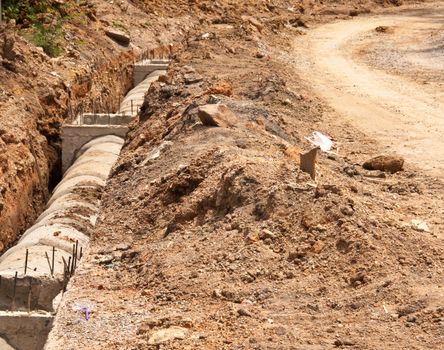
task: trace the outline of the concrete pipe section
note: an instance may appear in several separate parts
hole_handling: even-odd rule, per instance
[[[139,110],[143,103],[145,95],[148,90],[153,82],[157,81],[160,78],[158,77],[166,74],[166,70],[156,70],[144,78],[136,87],[129,91],[123,100],[120,106],[119,113],[126,115],[130,115],[133,117],[137,116]]]
[[[25,232],[17,244],[6,252],[0,259],[0,310],[20,310],[24,311],[37,309],[49,311],[55,310],[52,304],[55,297],[63,287],[64,276],[70,262],[70,270],[80,257],[80,251],[88,245],[89,239],[88,235],[95,222],[99,208],[101,192],[111,168],[116,161],[123,143],[123,139],[115,136],[104,136],[89,142],[81,148],[76,160],[65,174],[63,179],[55,189],[46,209],[39,217],[34,225]],[[72,252],[77,250],[77,256]]]
[[[124,141],[123,139],[115,136],[103,136],[87,143],[79,151],[74,163],[65,174],[63,179],[55,189],[46,209],[37,220],[35,224],[26,231],[16,245],[0,257],[0,336],[16,349],[40,349],[44,346],[36,341],[33,347],[23,334],[19,337],[15,336],[18,324],[22,329],[29,328],[31,338],[36,335],[32,329],[40,330],[42,334],[48,334],[52,321],[52,312],[56,310],[55,300],[61,300],[57,296],[64,289],[70,275],[81,257],[81,253],[89,242],[89,235],[98,215],[101,193],[111,168],[117,159]],[[34,316],[30,316],[35,311]]]

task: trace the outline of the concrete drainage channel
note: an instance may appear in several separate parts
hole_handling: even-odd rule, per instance
[[[37,220],[35,224],[26,231],[16,245],[4,253],[0,258],[0,350],[38,350],[43,349],[55,315],[69,280],[79,263],[89,244],[89,236],[95,224],[99,211],[101,195],[111,168],[116,162],[123,144],[128,122],[136,116],[150,85],[166,72],[168,60],[144,60],[134,65],[134,87],[126,96],[120,105],[119,111],[114,114],[85,114],[77,116],[75,120],[62,127],[62,162],[64,177],[54,190],[45,210]]]

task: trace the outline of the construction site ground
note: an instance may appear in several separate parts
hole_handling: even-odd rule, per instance
[[[112,171],[102,198],[102,206],[89,249],[69,285],[47,344],[47,350],[114,349],[439,349],[444,347],[444,273],[443,216],[444,212],[443,125],[443,79],[444,3],[424,2],[323,1],[246,1],[239,4],[223,1],[133,1],[131,7],[171,29],[158,46],[172,42],[178,47],[168,74],[150,87],[138,118],[132,122],[121,156]],[[319,152],[315,180],[300,170],[299,154],[313,148],[306,138],[316,131],[322,132],[336,143],[332,153]],[[365,170],[362,163],[381,154],[401,156],[405,159],[404,170],[396,173]],[[198,107],[218,102],[228,107],[228,123],[221,127],[202,125]],[[91,1],[99,8],[110,12],[106,1]],[[79,309],[80,304],[90,309],[88,321]],[[148,36],[152,41],[160,24]],[[129,24],[132,16],[120,14]]]

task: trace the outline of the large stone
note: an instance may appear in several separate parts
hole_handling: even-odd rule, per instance
[[[231,127],[237,124],[237,117],[226,105],[222,104],[207,104],[199,107],[198,112],[198,116],[202,123],[206,126],[227,127]]]
[[[173,326],[173,327],[161,329],[152,334],[148,342],[151,345],[156,345],[164,343],[173,340],[178,339],[180,340],[185,338],[187,333],[187,329],[181,327]]]
[[[124,46],[128,46],[130,42],[130,38],[128,34],[122,31],[113,28],[109,28],[105,30],[106,35],[120,44]]]
[[[15,350],[14,348],[7,343],[4,339],[0,338],[0,349],[3,350]]]
[[[390,156],[378,156],[367,161],[363,164],[363,168],[369,170],[378,170],[386,172],[395,173],[399,171],[403,170],[404,160],[402,157]]]

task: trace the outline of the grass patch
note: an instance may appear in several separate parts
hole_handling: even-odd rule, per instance
[[[3,0],[3,13],[5,18],[12,19],[16,20],[17,24],[26,26],[30,26],[37,21],[37,15],[41,13],[51,13],[56,14],[59,10],[54,6],[52,5],[50,1],[42,0],[27,0],[23,1],[15,0]]]
[[[127,27],[123,24],[122,23],[117,21],[113,21],[112,23],[113,27],[124,31],[126,32],[127,31]]]
[[[48,25],[44,25],[40,23],[34,23],[33,28],[33,33],[29,39],[37,46],[42,47],[44,51],[48,56],[55,57],[59,56],[62,53],[64,41],[62,29],[60,23],[52,24]]]
[[[12,19],[21,27],[20,33],[31,42],[37,46],[42,47],[46,54],[52,57],[59,56],[63,51],[63,47],[65,43],[62,26],[64,21],[67,16],[68,4],[64,5],[52,1],[42,0],[3,0],[3,11],[5,18]]]

